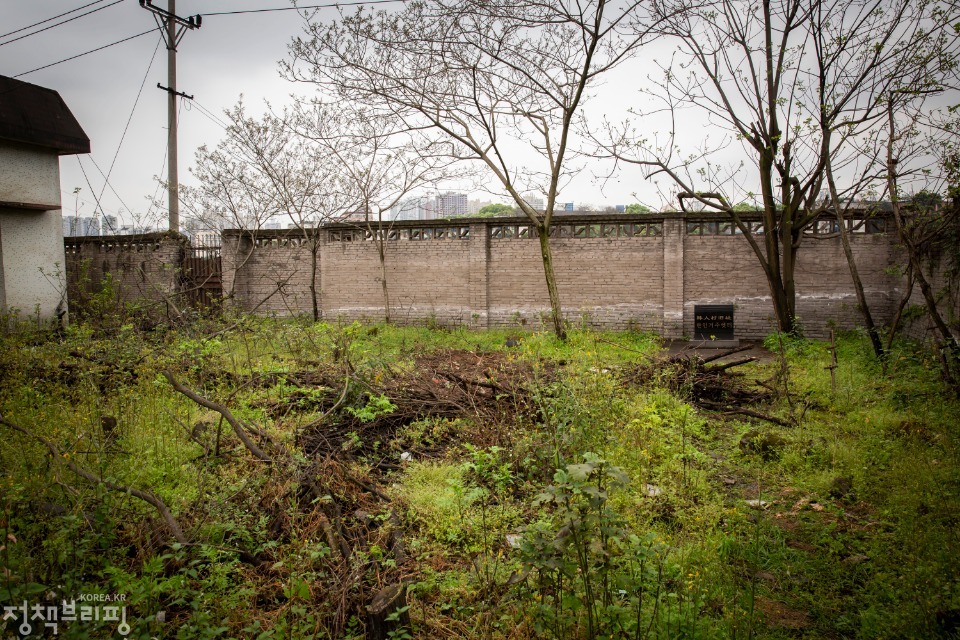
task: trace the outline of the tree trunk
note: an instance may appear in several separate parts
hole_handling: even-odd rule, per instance
[[[912,267],[908,267],[907,278],[907,288],[899,303],[897,310],[891,323],[885,349],[888,354],[891,349],[892,344],[901,322],[903,313],[912,295],[914,280]]]
[[[552,260],[552,255],[549,238],[549,226],[541,223],[537,228],[547,288],[551,307],[551,314],[556,336],[561,340],[565,341],[567,336],[564,324],[559,295]]]
[[[381,282],[384,306],[385,323],[391,324],[391,314],[385,260],[385,238],[380,237],[375,239],[377,247],[381,273]],[[382,235],[378,227],[378,234]]]
[[[762,196],[764,207],[763,221],[764,227],[764,244],[766,252],[764,270],[771,293],[771,298],[777,323],[778,331],[786,333],[797,332],[795,312],[794,292],[784,286],[783,271],[787,268],[782,263],[781,246],[790,242],[790,233],[784,233],[782,242],[780,235],[782,231],[777,223],[778,214],[773,187],[773,153],[769,150],[762,150],[759,165]]]
[[[783,294],[784,324],[786,332],[798,336],[802,335],[802,328],[799,323],[796,313],[796,291],[795,278],[796,256],[796,245],[794,241],[794,223],[792,219],[783,223],[788,228],[784,235],[781,245],[782,251],[781,281]]]
[[[827,165],[825,169],[831,201],[839,226],[839,232],[842,246],[850,272],[859,306],[868,335],[877,358],[882,361],[886,356],[886,352],[882,344],[881,338],[870,311],[863,286],[852,250],[844,216],[832,171],[832,167],[828,156]]]
[[[319,237],[319,231],[314,230],[311,240],[311,270],[310,289],[312,302],[313,322],[318,322],[320,318],[317,289],[316,285],[318,265]]]

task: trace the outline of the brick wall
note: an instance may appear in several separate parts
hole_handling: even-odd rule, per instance
[[[697,304],[733,303],[735,307],[735,323],[737,334],[743,337],[758,337],[771,333],[776,327],[769,288],[758,259],[744,237],[715,235],[711,236],[685,236],[683,269],[684,289],[684,329],[688,335],[693,335],[693,307]],[[796,272],[797,314],[806,334],[811,337],[826,337],[831,327],[850,328],[861,325],[861,317],[847,263],[838,237],[820,238],[804,237],[798,256]],[[898,254],[895,238],[887,234],[851,234],[851,244],[868,302],[876,320],[882,322],[893,314],[903,285],[900,278],[891,274],[890,267],[895,265]]]
[[[85,298],[100,291],[108,274],[112,275],[112,281],[120,301],[143,301],[164,302],[178,291],[179,279],[179,267],[187,241],[185,237],[164,233],[106,237],[71,237],[64,240],[69,304],[82,307]]]
[[[662,237],[612,238],[555,238],[552,243],[553,260],[564,316],[570,322],[592,326],[624,329],[632,327],[658,331],[663,330],[663,266],[664,246]],[[509,326],[524,321],[533,326],[539,326],[550,310],[544,275],[539,242],[535,239],[491,239],[489,246],[489,297],[488,310],[490,326]]]
[[[693,334],[695,304],[734,304],[737,337],[761,338],[775,327],[768,288],[759,263],[745,239],[739,235],[691,235],[681,213],[654,217],[625,215],[560,218],[551,244],[563,311],[568,322],[598,327],[649,329],[671,337]],[[398,222],[385,231],[386,277],[393,319],[402,323],[425,322],[479,327],[518,326],[537,328],[547,323],[549,307],[538,240],[524,219],[464,220],[458,221]],[[224,291],[234,287],[235,303],[242,309],[281,314],[310,314],[310,249],[297,232],[263,231],[255,239],[237,230],[224,233]],[[342,225],[323,228],[319,239],[318,282],[322,315],[328,319],[378,319],[383,317],[382,274],[374,239],[365,230]],[[802,324],[810,337],[826,336],[830,328],[858,326],[860,317],[839,238],[813,235],[803,239],[797,270],[797,305]],[[850,236],[870,304],[879,323],[886,322],[895,310],[903,285],[891,268],[900,258],[893,233],[855,233]]]
[[[960,283],[950,271],[950,266],[942,259],[930,266],[930,271],[926,274],[943,319],[956,334],[960,334]],[[928,312],[919,284],[915,284],[910,295],[903,325],[904,334],[912,339],[924,341],[932,340],[937,333],[933,321]],[[898,301],[893,301],[893,307],[897,305]],[[891,315],[896,311],[892,309]]]
[[[328,242],[324,247],[322,264],[323,280],[322,301],[325,315],[329,317],[341,316],[347,319],[368,318],[372,319],[383,318],[384,312],[383,280],[385,276],[391,311],[391,318],[399,322],[429,321],[444,325],[471,324],[472,299],[471,290],[471,236],[460,237],[459,227],[447,227],[459,231],[441,239],[383,241],[385,253],[384,268],[382,272],[375,241]]]
[[[292,232],[253,236],[238,234],[224,237],[221,250],[223,294],[228,301],[233,301],[242,309],[251,310],[256,306],[257,312],[284,315],[308,314],[312,312],[312,297],[310,291],[312,254],[315,239],[298,232]],[[320,287],[319,262],[320,248],[318,246],[318,290]]]

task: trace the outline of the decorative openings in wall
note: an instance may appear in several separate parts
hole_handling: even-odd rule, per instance
[[[894,221],[887,217],[870,217],[868,218],[849,218],[845,219],[849,233],[860,234],[881,234],[895,231]],[[804,231],[809,235],[825,235],[840,234],[839,222],[833,217],[819,218]]]
[[[64,243],[65,254],[76,255],[81,254],[84,247],[94,247],[100,252],[131,252],[158,251],[161,245],[158,241],[148,240],[116,240],[115,236],[108,239],[100,240],[72,241],[68,240]]]
[[[289,236],[285,237],[258,237],[253,240],[253,245],[258,248],[282,248],[301,247],[307,243],[307,238],[300,236]]]
[[[686,234],[690,236],[720,236],[742,235],[739,228],[733,221],[701,221],[687,221],[686,226]],[[892,220],[886,217],[872,217],[870,218],[851,218],[846,220],[848,229],[851,233],[870,234],[886,233],[893,230],[892,225]],[[817,219],[805,229],[805,234],[823,236],[839,233],[839,222],[831,216]],[[764,233],[762,222],[758,221],[745,221],[752,234],[759,235]]]
[[[559,224],[551,225],[550,236],[556,238],[573,238],[577,239],[598,238],[663,236],[663,222],[656,222],[630,223]],[[494,239],[522,239],[537,238],[538,234],[536,229],[533,225],[521,224],[489,225],[489,238]]]
[[[741,235],[741,231],[737,225],[731,221],[688,221],[686,224],[686,234],[695,236],[736,235]],[[761,221],[749,221],[745,223],[753,234],[762,234],[764,230]]]
[[[398,229],[350,229],[330,230],[328,238],[329,242],[345,242],[379,240],[384,238],[388,241],[457,240],[470,239],[470,226],[441,226],[431,227],[425,226]]]

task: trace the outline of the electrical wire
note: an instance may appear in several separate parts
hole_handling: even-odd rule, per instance
[[[145,216],[149,218],[155,205],[159,209],[157,201],[160,191],[163,186],[162,182],[159,178],[167,161],[167,150],[164,146],[164,153],[160,168],[154,177],[157,178],[157,183],[158,183],[153,196],[151,199]]]
[[[54,28],[99,11],[120,3],[124,0],[116,0],[109,5],[102,6],[87,12],[60,22],[54,24],[30,33],[25,34],[16,38],[0,43],[0,47],[7,45]]]
[[[158,50],[163,39],[162,36],[158,40],[155,49],[149,63],[134,103],[124,129],[105,179],[108,180],[111,175],[120,151],[134,114],[137,107],[152,66],[155,61]],[[101,199],[106,188],[106,181],[100,195]]]
[[[232,15],[283,11],[298,10],[296,11],[304,10],[324,8],[380,4],[400,2],[407,2],[407,0],[358,0],[353,2],[339,2],[327,4],[287,7],[272,8],[218,12],[199,14],[205,17],[210,16]]]
[[[95,1],[82,6],[41,21],[4,34],[0,34],[0,38],[3,38],[43,24],[86,8],[106,1],[107,0],[95,0]]]
[[[201,114],[226,131],[229,125],[224,122],[209,109],[195,99],[191,103],[200,110]]]
[[[167,163],[167,158],[168,148],[165,144],[163,157],[160,168],[154,177],[157,178],[158,183],[153,196],[148,207],[145,217],[149,219],[155,205],[158,211],[161,209],[157,203],[160,191],[165,184],[158,178],[162,172],[164,167]],[[181,100],[178,106],[177,120],[179,123],[183,104],[183,100]]]
[[[135,39],[156,31],[155,27],[148,30],[111,43],[76,55],[71,57],[67,58],[12,76],[16,78],[66,62],[70,61],[89,54],[100,51],[119,44]]]
[[[98,209],[101,215],[106,215],[101,206],[95,190],[93,190],[92,185],[88,177],[81,161],[81,157],[79,154],[75,156],[76,158],[89,189],[94,198],[96,203],[95,214]]]
[[[133,213],[132,209],[126,205],[126,204],[106,177],[106,175],[99,166],[96,161],[91,154],[87,154],[87,156],[104,179],[106,183],[109,187],[111,191],[114,195],[120,202],[124,209],[125,209],[129,212]]]

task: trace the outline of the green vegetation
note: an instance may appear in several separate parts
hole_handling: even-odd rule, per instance
[[[646,206],[638,203],[634,203],[626,205],[625,209],[625,213],[632,214],[644,214],[653,213],[653,210]]]
[[[213,338],[165,330],[142,331],[128,324],[75,325],[58,335],[25,331],[6,334],[0,352],[0,565],[0,605],[45,603],[86,593],[124,594],[131,637],[362,638],[367,627],[366,608],[378,590],[404,583],[406,602],[388,617],[391,637],[490,638],[620,638],[955,637],[960,629],[960,481],[958,448],[960,404],[943,389],[934,354],[897,344],[884,372],[873,358],[865,335],[839,336],[833,382],[829,344],[774,336],[764,358],[722,374],[756,400],[745,407],[767,419],[705,409],[692,362],[664,363],[656,336],[571,330],[565,343],[550,334],[326,324],[247,317]],[[257,460],[223,415],[174,391],[165,374],[224,407],[271,461]],[[60,626],[66,638],[115,637],[117,623],[100,620]],[[156,507],[115,486],[150,491],[168,507],[186,542],[177,542]],[[91,473],[94,481],[80,477],[67,463]],[[60,458],[31,434],[47,439]]]
[[[515,210],[515,207],[500,203],[491,203],[480,208],[478,214],[481,216],[499,216],[512,214]]]

